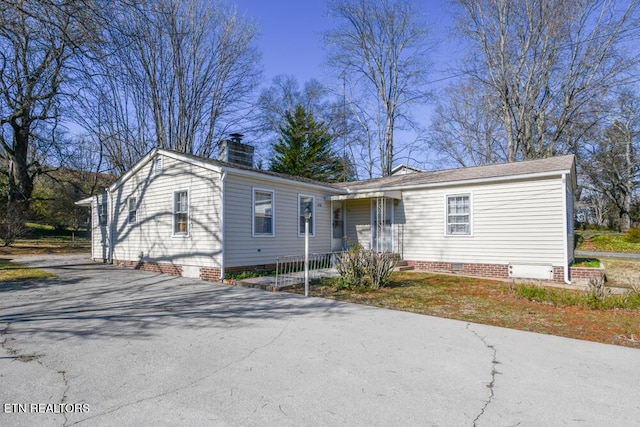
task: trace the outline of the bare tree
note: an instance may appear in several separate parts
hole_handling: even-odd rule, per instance
[[[640,179],[640,99],[631,92],[623,91],[616,100],[613,121],[608,124],[592,146],[588,147],[588,153],[583,157],[584,161],[582,169],[588,180],[587,185],[590,191],[604,195],[615,208],[617,213],[616,224],[618,229],[625,231],[629,229],[631,225],[632,200],[637,191]]]
[[[105,153],[118,170],[127,169],[154,145],[208,157],[214,154],[220,139],[243,120],[249,106],[247,97],[257,84],[260,73],[258,68],[259,54],[254,45],[256,30],[254,24],[239,17],[234,9],[219,1],[191,0],[156,0],[112,9],[113,24],[107,33],[110,44],[104,48],[101,63],[91,76],[85,92],[91,96],[84,109],[93,111],[85,115],[87,130],[94,132],[95,138],[105,145]]]
[[[498,0],[456,0],[460,10],[459,27],[474,47],[466,64],[466,71],[479,85],[483,85],[495,95],[499,109],[498,119],[504,134],[504,143],[508,160],[545,157],[576,149],[567,143],[576,143],[581,135],[570,135],[573,122],[585,122],[592,100],[606,95],[609,90],[628,78],[628,74],[638,62],[638,49],[632,48],[638,39],[638,1],[632,0],[623,5],[611,0],[524,0],[520,1]]]
[[[459,166],[475,166],[495,163],[506,160],[506,153],[500,143],[503,138],[497,117],[495,96],[491,93],[487,93],[484,87],[476,84],[473,80],[469,79],[461,83],[456,83],[446,88],[433,113],[432,124],[428,138],[430,147],[444,154],[445,158],[454,162]]]
[[[341,25],[327,33],[326,39],[330,64],[337,69],[340,74],[345,73],[354,90],[358,92],[358,111],[368,111],[367,121],[374,120],[375,126],[367,125],[368,129],[375,128],[379,154],[378,159],[381,175],[391,174],[394,158],[394,132],[399,122],[405,120],[409,123],[408,108],[411,104],[425,101],[428,94],[426,90],[426,61],[429,45],[427,41],[427,27],[417,20],[418,13],[409,0],[330,0],[329,5],[330,14],[341,21]]]
[[[312,113],[314,117],[328,124],[332,128],[332,107],[336,101],[330,98],[330,90],[315,79],[306,82],[301,89],[295,76],[287,75],[278,75],[272,79],[271,85],[260,93],[257,103],[258,110],[257,115],[257,121],[258,131],[273,143],[277,141],[280,135],[280,128],[283,124],[286,113],[292,113],[299,106]]]
[[[74,71],[83,46],[90,42],[95,31],[91,30],[93,4],[87,1],[3,0],[0,4],[0,158],[5,162],[8,179],[8,203],[19,202],[27,206],[32,194],[34,177],[41,172],[42,163],[61,140],[59,131],[60,109]]]

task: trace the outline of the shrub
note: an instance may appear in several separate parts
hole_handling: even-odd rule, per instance
[[[397,263],[398,259],[395,254],[387,253],[380,253],[369,250],[364,250],[361,246],[357,245],[336,257],[336,268],[340,276],[339,287],[352,290],[359,289],[378,289],[386,285],[393,270]]]
[[[625,238],[628,242],[633,243],[640,243],[640,228],[632,228],[627,231]]]
[[[25,209],[18,203],[9,203],[0,213],[0,240],[2,240],[4,246],[9,246],[18,238],[25,234],[27,230],[25,223]]]
[[[630,290],[631,294],[632,293],[640,294],[640,276],[631,276],[631,275],[626,277]]]
[[[512,289],[517,296],[535,302],[551,304],[555,306],[567,306],[580,304],[580,297],[571,292],[563,289],[549,288],[541,286],[529,285],[520,285]]]
[[[363,286],[363,280],[365,276],[365,271],[364,260],[362,256],[363,249],[360,245],[356,245],[349,248],[349,250],[340,254],[336,258],[335,267],[340,276],[339,283],[340,288],[352,290]]]
[[[512,285],[511,289],[517,297],[527,299],[531,301],[546,304],[551,304],[555,306],[576,306],[587,307],[596,310],[623,309],[636,309],[640,308],[640,289],[637,287],[633,287],[625,293],[616,294],[612,293],[611,289],[604,285],[605,281],[602,278],[590,280],[587,290],[580,294],[564,289],[552,289],[543,287],[522,285]]]
[[[397,255],[386,252],[365,251],[365,269],[370,279],[370,284],[373,289],[378,289],[385,286],[388,282],[390,276],[398,261]]]
[[[589,307],[596,309],[602,309],[607,307],[606,303],[611,295],[611,289],[605,286],[605,280],[602,278],[591,278],[589,281],[587,290],[585,291],[586,303]]]

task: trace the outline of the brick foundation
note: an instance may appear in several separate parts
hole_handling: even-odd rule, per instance
[[[570,280],[574,283],[586,284],[592,279],[606,279],[604,266],[599,268],[575,267],[570,267]]]
[[[509,276],[508,265],[494,264],[455,263],[445,262],[423,261],[407,261],[408,265],[413,267],[417,270],[455,274],[495,278],[508,278]]]
[[[509,279],[509,272],[508,265],[504,264],[485,264],[463,263],[438,262],[428,261],[407,261],[407,265],[412,266],[417,270],[422,271],[437,272],[470,276],[475,276],[491,278],[505,279]],[[605,278],[605,268],[570,267],[569,274],[570,281],[574,284],[587,284],[591,278],[596,278],[600,279]],[[553,266],[553,278],[548,282],[559,283],[564,283],[564,267]]]
[[[277,265],[275,263],[271,264],[251,265],[243,266],[229,267],[225,267],[225,274],[248,272],[261,272],[274,271]]]
[[[113,264],[122,266],[128,268],[177,276],[182,276],[182,265],[167,263],[160,263],[137,261],[113,260]],[[231,267],[225,269],[225,274],[240,273],[250,271],[272,271],[276,269],[276,264],[265,264],[261,265],[254,265]],[[217,267],[200,267],[200,272],[199,276],[201,280],[210,281],[220,281],[221,269]]]
[[[221,272],[220,268],[206,267],[200,267],[200,278],[201,280],[210,281],[220,281],[220,278]]]
[[[136,269],[149,272],[153,272],[178,276],[182,276],[182,267],[183,266],[169,263],[158,263],[139,261],[131,261],[113,260],[113,264],[122,266],[133,269]]]

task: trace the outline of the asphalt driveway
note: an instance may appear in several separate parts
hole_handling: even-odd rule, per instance
[[[286,294],[231,287],[93,263],[83,256],[40,256],[15,259],[59,274],[59,279],[0,284],[0,426],[201,425],[348,425],[537,426],[541,425],[624,426],[636,424],[640,418],[640,354],[638,350]]]

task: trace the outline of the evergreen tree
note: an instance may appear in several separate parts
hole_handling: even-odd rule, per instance
[[[275,153],[271,161],[270,170],[287,174],[314,179],[319,181],[330,182],[346,181],[353,177],[353,166],[349,160],[338,155],[332,150],[333,137],[324,122],[317,122],[311,112],[306,111],[304,107],[297,105],[293,114],[287,110],[284,119],[284,123],[280,128],[280,136],[273,148]]]

